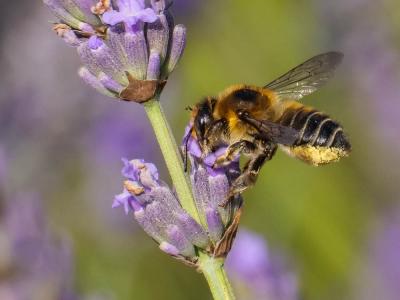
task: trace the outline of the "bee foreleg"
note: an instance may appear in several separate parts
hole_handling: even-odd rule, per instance
[[[221,140],[225,135],[227,131],[227,127],[228,125],[226,120],[225,119],[221,119],[213,122],[207,130],[203,138],[206,143],[206,148],[212,152],[213,148],[221,144]]]
[[[217,159],[213,165],[213,168],[218,168],[226,166],[230,164],[236,157],[242,153],[250,153],[254,151],[255,149],[255,145],[249,141],[245,140],[242,140],[231,145],[226,149],[225,154],[217,158]]]

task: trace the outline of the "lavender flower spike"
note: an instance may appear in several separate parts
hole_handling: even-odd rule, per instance
[[[123,207],[126,214],[133,213],[136,220],[149,236],[155,240],[163,251],[190,264],[194,264],[198,260],[196,248],[217,257],[224,256],[229,252],[237,227],[236,215],[241,204],[240,198],[234,200],[226,208],[220,207],[219,203],[223,202],[229,190],[229,180],[224,173],[215,174],[211,177],[206,169],[197,163],[193,165],[192,179],[197,200],[197,207],[204,221],[200,226],[182,207],[179,201],[174,194],[159,178],[158,172],[155,166],[142,160],[131,160],[123,159],[124,166],[121,172],[126,179],[123,192],[114,198],[113,207]]]
[[[191,178],[197,209],[200,215],[203,216],[212,244],[210,248],[214,249],[214,256],[226,256],[230,250],[238,227],[241,211],[242,200],[241,196],[236,196],[228,202],[226,206],[220,206],[226,202],[229,191],[231,182],[237,178],[240,174],[239,162],[236,160],[226,167],[218,169],[213,169],[212,166],[218,157],[224,154],[225,148],[219,149],[209,155],[204,159],[201,158],[201,152],[200,147],[196,139],[190,136],[190,130],[191,124],[187,128],[183,143],[183,148],[187,147],[188,154],[191,162]]]
[[[73,1],[61,0],[43,0],[60,20],[54,29],[69,45],[76,46],[83,65],[78,73],[85,82],[105,95],[123,100],[144,103],[156,97],[161,91],[166,83],[169,75],[175,68],[183,53],[186,39],[186,28],[182,25],[174,26],[173,18],[167,10],[167,6],[164,0],[152,1],[150,7],[146,7],[145,0],[77,0]]]
[[[206,231],[192,218],[184,211],[175,195],[163,182],[159,180],[157,170],[154,165],[141,160],[134,160],[130,161],[123,159],[124,166],[122,172],[126,179],[123,192],[115,197],[113,207],[123,206],[126,213],[132,212],[139,225],[160,245],[160,249],[172,256],[193,264],[196,260],[195,247],[207,248],[209,241]]]

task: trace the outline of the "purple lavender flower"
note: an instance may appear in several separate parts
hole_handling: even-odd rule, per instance
[[[115,25],[119,23],[124,23],[126,28],[132,29],[135,25],[141,21],[143,22],[152,23],[156,21],[158,17],[154,10],[150,8],[145,8],[144,0],[133,0],[135,1],[127,0],[117,0],[118,10],[111,9],[107,11],[103,14],[102,19],[105,24],[111,25]]]
[[[54,0],[42,0],[48,6],[55,16],[59,19],[61,23],[66,25],[64,29],[78,30],[81,34],[94,34],[100,28],[102,24],[100,19],[97,14],[93,13],[93,8],[95,7],[97,0],[80,0],[76,1]],[[103,2],[108,2],[106,1],[100,1]]]
[[[73,283],[73,257],[69,239],[63,237],[58,240],[51,234],[45,220],[41,203],[38,198],[30,194],[22,194],[6,204],[0,228],[0,299],[8,300],[42,299],[56,299],[71,300],[86,299],[74,292]],[[95,299],[105,299],[97,296]]]
[[[77,47],[83,66],[78,72],[84,81],[102,93],[111,97],[142,103],[154,98],[162,89],[169,75],[175,68],[184,51],[186,36],[186,28],[182,25],[174,26],[173,19],[167,10],[166,4],[164,0],[151,1],[151,7],[146,7],[144,0],[117,0],[112,2],[108,0],[93,1],[85,0],[70,1],[54,0],[44,0],[56,16],[60,19],[60,23],[55,26],[55,31],[71,45]]]
[[[182,143],[182,152],[184,153],[188,152],[188,153],[192,160],[192,165],[197,166],[202,165],[212,177],[221,174],[230,174],[230,179],[233,179],[232,176],[238,176],[240,171],[239,166],[239,156],[237,156],[235,160],[232,161],[232,163],[225,167],[217,168],[212,168],[217,159],[225,153],[227,148],[223,146],[219,148],[214,152],[211,153],[204,157],[200,146],[196,138],[191,135],[191,130],[194,124],[190,124],[186,127],[184,137]]]
[[[228,273],[232,278],[234,287],[237,291],[239,298],[251,300],[261,299],[276,300],[291,300],[298,299],[297,284],[295,276],[291,273],[284,270],[276,257],[272,257],[265,241],[261,236],[246,230],[240,230],[235,243],[226,261],[226,265]]]
[[[72,296],[72,257],[68,240],[64,239],[56,242],[50,234],[44,221],[43,211],[37,198],[31,195],[21,195],[7,204],[4,213],[4,223],[0,225],[0,233],[4,238],[2,245],[2,257],[6,252],[4,248],[8,249],[8,261],[5,267],[0,265],[0,269],[4,272],[0,286],[0,295],[7,295],[13,298],[5,298],[1,297],[1,299],[39,299],[40,296],[47,299],[60,299],[67,294]],[[1,262],[4,264],[5,260],[1,258]]]
[[[389,300],[395,300],[399,299],[400,291],[400,262],[399,258],[400,240],[400,207],[392,207],[390,212],[385,212],[384,217],[371,232],[371,238],[368,244],[367,250],[366,261],[362,260],[362,267],[357,268],[357,276],[354,276],[355,284],[353,299],[366,300],[382,299]]]
[[[189,262],[195,262],[195,246],[205,248],[209,242],[208,236],[201,226],[184,211],[175,195],[163,182],[158,179],[158,172],[154,165],[147,163],[142,160],[135,160],[129,161],[123,158],[124,166],[122,172],[127,179],[124,184],[124,191],[115,197],[113,207],[123,206],[126,213],[133,212],[135,218],[140,225],[160,246],[161,250],[171,255]]]
[[[236,233],[237,223],[234,219],[241,204],[240,196],[225,207],[218,206],[224,201],[229,189],[229,180],[225,174],[220,174],[210,177],[206,169],[199,165],[194,165],[191,177],[198,210],[203,220],[202,224],[198,223],[184,211],[175,195],[159,178],[158,172],[155,166],[142,160],[134,160],[130,161],[123,159],[124,166],[122,172],[126,179],[123,192],[115,197],[113,207],[123,207],[126,214],[132,212],[140,225],[159,245],[161,250],[192,265],[197,261],[196,248],[199,248],[216,256],[225,256],[230,249],[232,238]]]

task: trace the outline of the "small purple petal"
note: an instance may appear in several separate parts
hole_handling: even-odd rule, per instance
[[[133,181],[137,181],[139,180],[138,176],[138,172],[133,166],[129,160],[125,158],[123,158],[121,159],[124,165],[121,172],[124,177]]]
[[[144,22],[151,23],[155,22],[158,18],[158,17],[155,13],[151,8],[147,8],[147,9],[142,10],[137,13],[136,16],[138,19]]]
[[[112,205],[112,208],[116,208],[120,206],[123,206],[125,212],[127,216],[131,210],[137,211],[143,208],[140,205],[130,193],[125,189],[124,189],[122,193],[118,195],[115,196],[114,201]]]
[[[202,151],[199,144],[194,138],[190,138],[189,142],[188,143],[188,150],[190,154],[198,158],[200,158],[202,155]]]
[[[149,23],[155,22],[158,18],[153,9],[149,8],[146,9],[143,1],[127,0],[118,0],[118,11],[114,10],[108,11],[103,14],[102,19],[104,23],[111,25],[115,25],[118,23],[125,22],[127,31],[131,31],[134,26],[140,21],[144,22]]]
[[[97,50],[99,48],[104,44],[102,40],[96,36],[93,36],[89,38],[88,43],[89,48],[93,50]]]
[[[117,11],[113,10],[109,11],[108,11],[103,14],[102,17],[103,22],[112,26],[122,22],[125,20],[125,16],[121,13]]]
[[[216,153],[211,153],[206,157],[205,157],[203,161],[206,165],[210,166],[214,166],[213,165],[215,162],[217,158],[218,157],[214,154]]]

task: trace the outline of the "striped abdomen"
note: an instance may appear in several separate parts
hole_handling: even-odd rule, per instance
[[[282,116],[280,122],[283,125],[296,129],[299,133],[299,137],[294,146],[308,145],[316,147],[320,147],[337,148],[346,151],[350,151],[351,147],[345,135],[344,135],[342,127],[328,116],[316,110],[305,107],[295,108],[288,108]]]

